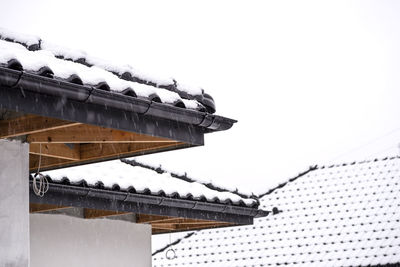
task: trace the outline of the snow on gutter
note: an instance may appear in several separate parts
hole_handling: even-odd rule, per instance
[[[103,108],[104,112],[108,112],[106,108],[112,108],[155,118],[183,123],[201,128],[204,133],[229,129],[236,121],[231,119],[207,113],[186,109],[176,107],[143,99],[131,97],[116,93],[82,85],[79,85],[63,81],[40,76],[22,71],[14,70],[3,67],[0,67],[0,85],[1,89],[6,89],[19,90],[15,88],[20,88],[22,96],[27,91],[38,94],[36,99],[42,95],[47,95],[57,97],[62,103],[70,100],[88,104],[97,105]],[[38,114],[41,115],[47,115],[52,118],[51,109],[48,114]],[[24,107],[20,106],[23,112]],[[186,140],[177,140],[180,141],[188,141]],[[195,145],[203,145],[198,143]],[[160,136],[165,137],[170,138],[167,136]]]

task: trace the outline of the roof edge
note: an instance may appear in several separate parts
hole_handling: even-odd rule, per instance
[[[43,197],[38,197],[30,189],[30,202],[41,204],[52,204],[64,206],[71,206],[100,209],[125,211],[129,212],[190,218],[230,222],[240,225],[253,224],[253,218],[269,212],[255,208],[235,206],[225,204],[202,202],[203,201],[177,199],[166,197],[125,192],[101,189],[70,185],[59,184],[50,182],[49,189]],[[32,188],[32,180],[30,180],[28,185]]]
[[[15,110],[17,109],[29,113],[75,121],[97,125],[101,122],[86,121],[88,116],[79,116],[75,114],[74,117],[64,117],[68,115],[74,116],[72,111],[66,109],[74,106],[79,105],[88,112],[105,113],[110,113],[110,109],[114,109],[116,113],[125,113],[127,118],[135,117],[136,120],[147,120],[156,118],[168,122],[180,123],[174,128],[181,129],[186,125],[198,130],[192,129],[194,135],[197,131],[202,136],[207,132],[220,131],[230,129],[236,121],[231,119],[199,111],[184,109],[166,104],[157,103],[153,101],[127,96],[94,88],[49,78],[34,74],[16,70],[0,67],[0,89],[4,94],[8,94],[3,97],[4,103],[0,101],[1,107]],[[196,140],[188,136],[183,139],[172,135],[171,131],[165,131],[165,134],[155,133],[153,135],[187,142],[191,144],[203,145],[203,138]],[[52,98],[52,103],[46,103],[51,100],[41,102],[48,104],[47,108],[41,108],[37,107],[37,100],[48,97]],[[7,99],[11,98],[11,93],[14,98],[15,103],[11,103]],[[114,128],[119,129],[118,127],[122,123],[114,123]],[[130,124],[130,128],[134,127],[138,122]],[[155,130],[153,126],[148,134],[150,134]],[[134,131],[138,132],[138,129],[130,129],[130,131]],[[120,129],[129,131],[129,126],[128,128]],[[117,117],[112,119],[119,121]],[[106,127],[106,125],[98,125]],[[58,110],[53,107],[56,106]]]
[[[204,183],[196,180],[189,177],[186,172],[182,175],[172,172],[169,171],[162,168],[162,165],[160,165],[156,168],[147,164],[140,162],[135,159],[128,159],[124,158],[126,159],[121,159],[122,162],[129,164],[133,166],[137,166],[152,170],[158,173],[169,173],[172,177],[188,182],[192,183],[193,182],[200,184],[201,184],[212,190],[214,190],[220,192],[228,192],[234,194],[235,194],[243,198],[252,199],[256,201],[257,203],[257,208],[259,205],[259,201],[257,196],[255,195],[250,195],[244,194],[240,192],[237,190],[233,191],[219,186],[217,186],[211,183]]]
[[[312,166],[310,166],[309,169],[301,173],[300,173],[296,176],[292,178],[291,178],[285,182],[284,182],[262,194],[258,195],[258,198],[261,198],[272,193],[276,190],[283,187],[290,182],[294,181],[303,176],[304,176],[310,172],[314,171],[314,170],[318,169],[318,166],[316,165]]]
[[[190,238],[192,235],[197,234],[195,233],[201,230],[197,230],[189,233],[183,237],[176,240],[175,241],[168,244],[152,253],[152,257],[164,251],[173,246],[178,244],[185,239]]]
[[[309,169],[286,181],[271,189],[270,189],[266,192],[258,195],[258,198],[261,198],[272,193],[276,190],[283,187],[290,182],[294,181],[299,178],[307,174],[312,171],[319,169],[325,169],[339,167],[347,166],[351,165],[362,164],[381,161],[397,159],[400,159],[400,156],[391,156],[393,157],[376,158],[368,160],[355,161],[346,163],[335,164],[318,166],[319,165],[310,166]]]

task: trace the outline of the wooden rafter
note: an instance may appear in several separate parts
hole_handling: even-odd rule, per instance
[[[165,225],[169,225],[173,224],[180,225],[215,225],[223,223],[224,222],[208,221],[197,220],[185,219],[176,219],[176,221],[164,222],[152,223],[152,225],[159,225],[157,226]]]
[[[100,218],[114,216],[128,214],[130,214],[130,212],[124,212],[105,210],[100,210],[84,208],[84,218],[89,219]]]
[[[66,144],[30,144],[30,153],[35,155],[39,155],[56,158],[70,160],[80,160],[80,144],[71,144],[71,146],[67,146]]]
[[[70,208],[68,207],[60,206],[48,204],[40,204],[30,203],[29,206],[29,212],[32,213],[42,212],[58,210],[63,209]]]
[[[20,137],[30,143],[30,170],[32,171],[38,168],[39,164],[39,155],[41,155],[41,169],[46,169],[93,162],[142,154],[183,147],[187,144],[175,140],[113,129],[62,120],[34,115],[24,115],[13,119],[0,120],[0,139],[7,138],[15,138]]]
[[[168,230],[171,231],[176,229],[176,226],[173,224],[169,224],[171,225],[152,225],[152,229],[164,230]]]
[[[0,120],[0,139],[14,137],[31,134],[35,134],[47,131],[80,125],[80,123],[61,120],[52,118],[44,117],[33,115],[27,115],[9,120]]]
[[[198,230],[203,229],[208,229],[212,228],[221,227],[233,226],[235,224],[223,222],[206,222],[202,223],[199,221],[197,222],[180,223],[168,224],[163,224],[165,223],[157,224],[159,223],[152,224],[152,232],[153,234],[166,233],[180,231]]]
[[[62,166],[69,163],[73,162],[74,161],[64,159],[42,156],[41,158],[39,155],[31,154],[29,160],[29,167],[30,171],[35,171],[38,169],[39,165],[39,160],[41,169],[52,167]]]
[[[165,142],[174,142],[173,140],[135,133],[89,125],[79,125],[65,129],[59,129],[32,134],[27,137],[27,141],[32,144],[37,143],[143,143],[158,142],[156,143]]]
[[[162,142],[160,143],[132,143],[124,144],[126,143],[116,144],[89,144],[81,145],[81,160],[94,160],[102,158],[113,157],[117,156],[118,157],[123,157],[130,154],[135,153],[142,153],[150,151],[162,149],[181,145],[184,143],[174,142],[166,143]]]
[[[229,226],[233,224],[217,221],[204,220],[185,218],[178,217],[160,216],[156,215],[138,214],[136,222],[139,223],[143,223],[152,225],[152,230],[153,234],[159,233],[190,230],[219,227],[224,226]]]
[[[158,215],[154,215],[142,214],[138,214],[137,217],[136,222],[139,223],[149,223],[158,222],[162,222],[170,220],[175,220],[179,218],[175,217],[166,216]]]
[[[74,163],[83,163],[101,160],[111,158],[121,158],[129,156],[135,154],[137,154],[175,147],[176,146],[183,145],[183,143],[174,142],[170,143],[160,142],[162,143],[144,143],[112,144],[80,144],[80,160],[70,160],[63,158],[50,157],[42,155],[40,165],[42,169],[52,168],[61,166],[65,166]],[[33,171],[37,169],[39,165],[39,156],[31,153],[30,160],[30,170]]]

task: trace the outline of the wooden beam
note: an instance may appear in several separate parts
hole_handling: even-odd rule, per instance
[[[40,204],[30,203],[29,206],[29,212],[32,213],[43,212],[57,210],[69,208],[69,207],[53,205],[49,204]]]
[[[173,217],[158,215],[139,214],[138,214],[137,217],[136,222],[139,223],[148,223],[164,221],[169,220],[176,220],[177,218],[178,217]]]
[[[169,230],[169,231],[167,230],[152,228],[152,232],[153,236],[154,234],[169,233],[174,231]]]
[[[86,163],[88,162],[105,160],[115,158],[121,158],[136,154],[149,152],[166,149],[174,147],[178,147],[184,144],[176,142],[174,143],[166,143],[163,142],[159,143],[148,143],[150,144],[142,143],[118,144],[80,144],[80,159],[72,161],[70,160],[52,157],[42,156],[41,163],[41,169],[53,168],[67,166],[73,163]],[[30,158],[30,171],[34,171],[38,168],[39,160],[39,156],[31,153]]]
[[[58,129],[29,135],[26,140],[30,143],[141,143],[158,142],[156,143],[165,142],[169,143],[171,142],[176,142],[173,140],[135,133],[122,131],[113,129],[89,125],[79,125],[74,127],[70,127],[67,129]]]
[[[80,145],[78,144],[72,144],[72,147],[68,147],[67,145],[63,144],[30,144],[30,154],[39,155],[56,158],[62,159],[73,160],[79,160],[80,158]]]
[[[179,142],[169,143],[162,142],[160,143],[132,143],[110,144],[85,144],[81,145],[81,160],[92,160],[105,158],[110,157],[124,157],[124,155],[129,155],[129,154],[146,152],[151,151],[178,146],[184,144]]]
[[[172,224],[181,225],[213,225],[226,224],[226,222],[210,221],[193,220],[189,219],[184,219],[180,218],[182,219],[176,219],[176,221],[164,222],[160,222],[154,223],[154,224],[159,225],[168,225]],[[152,224],[153,226],[153,222]]]
[[[165,231],[166,232],[184,231],[191,230],[196,230],[200,229],[220,227],[227,226],[231,226],[234,224],[222,222],[215,222],[212,224],[208,223],[202,224],[203,223],[191,224],[150,224],[152,225],[153,233],[161,233]]]
[[[62,166],[64,165],[72,162],[73,161],[69,160],[57,158],[42,156],[40,165],[42,170],[43,169],[53,167]],[[30,171],[35,171],[38,169],[39,163],[39,155],[31,154],[30,153],[29,162],[29,167]]]
[[[168,230],[175,230],[176,228],[177,227],[173,224],[169,225],[160,225],[160,226],[156,224],[152,224],[152,229]]]
[[[0,120],[0,139],[14,137],[18,136],[31,134],[35,134],[46,131],[64,128],[74,126],[80,125],[80,123],[61,120],[52,118],[44,117],[33,115],[26,115],[18,118],[7,120]]]
[[[225,224],[220,224],[212,225],[206,224],[208,225],[189,225],[191,226],[183,225],[177,225],[177,228],[176,226],[175,231],[187,231],[192,230],[209,229],[221,227],[225,227],[232,226],[232,224],[227,223]]]
[[[132,212],[124,212],[105,210],[100,210],[84,208],[84,218],[86,219],[90,219],[106,217],[121,215],[128,214]]]

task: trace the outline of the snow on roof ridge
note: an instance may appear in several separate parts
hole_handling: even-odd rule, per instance
[[[294,181],[303,176],[314,170],[318,169],[318,166],[316,165],[312,166],[311,166],[305,171],[300,173],[294,177],[293,177],[282,183],[270,189],[266,192],[258,195],[259,200],[260,199],[267,195],[271,194],[272,193],[276,190],[283,187],[288,183]]]
[[[317,167],[317,173],[312,173],[302,180],[298,180],[268,197],[268,205],[276,205],[283,208],[284,213],[275,218],[268,217],[256,220],[254,226],[243,226],[220,229],[206,229],[172,247],[179,253],[176,260],[169,260],[161,253],[154,257],[154,266],[180,266],[191,255],[188,265],[195,266],[207,263],[211,266],[241,266],[256,265],[260,262],[268,262],[272,265],[329,266],[399,266],[400,259],[399,250],[399,229],[398,198],[400,157],[396,156],[338,165],[333,169]],[[226,253],[221,257],[214,252],[223,247]],[[190,251],[185,248],[193,246]]]
[[[8,41],[12,41],[23,45],[30,50],[35,50],[39,49],[41,44],[41,38],[35,35],[22,34],[0,27],[0,39]]]
[[[307,174],[312,171],[320,169],[324,169],[354,165],[362,164],[381,161],[397,159],[400,159],[400,156],[391,156],[393,157],[376,158],[368,160],[363,160],[350,162],[346,162],[338,164],[325,165],[319,166],[318,165],[310,166],[308,170],[304,171],[282,183],[270,189],[264,193],[258,195],[257,198],[260,199],[267,195],[271,194],[272,193],[276,190],[283,187],[290,182],[294,181],[299,178],[306,175]]]
[[[123,94],[126,90],[133,91],[136,96],[148,98],[153,94],[157,96],[162,103],[170,104],[174,106],[201,111],[206,111],[205,107],[195,99],[189,100],[185,100],[176,92],[163,88],[159,88],[148,85],[122,79],[113,73],[104,69],[95,66],[89,67],[84,64],[79,64],[78,62],[57,58],[51,51],[41,50],[29,51],[24,45],[19,42],[14,42],[2,40],[0,35],[0,64],[7,65],[14,60],[18,62],[24,70],[31,71],[35,73],[40,72],[41,69],[48,69],[51,73],[52,78],[59,78],[63,80],[68,80],[75,75],[85,85],[96,86],[102,83],[106,83],[110,90]]]
[[[179,238],[172,242],[157,250],[153,253],[152,252],[152,256],[158,255],[157,254],[162,252],[171,247],[178,244],[185,239],[189,238],[193,235],[200,231],[201,230],[197,230],[189,233],[183,237]]]
[[[115,160],[98,163],[95,163],[82,166],[73,166],[44,172],[43,175],[48,175],[51,181],[58,183],[65,183],[82,186],[86,184],[90,187],[97,187],[104,188],[108,190],[115,188],[124,191],[132,191],[140,194],[165,195],[168,197],[175,197],[197,201],[203,201],[222,204],[242,206],[253,208],[257,208],[260,204],[257,200],[243,198],[236,194],[228,192],[221,192],[208,188],[200,183],[190,183],[172,176],[168,173],[157,174],[150,169],[144,168],[139,168],[132,170],[133,165],[125,163],[120,160]]]
[[[353,165],[359,164],[363,164],[380,161],[384,161],[388,160],[399,159],[400,157],[400,156],[396,155],[397,156],[388,156],[381,158],[366,159],[357,161],[345,162],[337,164],[323,165],[319,167],[318,168],[318,169],[322,169],[338,167]]]
[[[161,174],[162,173],[168,173],[173,177],[188,182],[193,182],[201,184],[212,190],[214,190],[220,192],[227,192],[238,195],[239,196],[243,198],[252,199],[256,200],[258,205],[259,203],[258,196],[254,195],[249,195],[239,192],[237,188],[235,191],[234,191],[218,186],[215,185],[210,182],[209,183],[205,183],[192,178],[188,176],[186,172],[182,175],[183,174],[179,174],[163,169],[161,164],[156,166],[156,165],[151,166],[150,164],[139,161],[136,159],[121,159],[122,162],[129,164],[133,166],[138,166],[149,169]]]
[[[169,90],[168,88],[172,86],[178,91],[181,91],[192,96],[204,95],[204,91],[201,87],[197,86],[188,85],[184,83],[177,82],[174,78],[169,75],[157,75],[157,76],[149,74],[142,70],[133,67],[128,64],[116,64],[111,61],[102,59],[92,56],[83,50],[73,49],[67,47],[42,40],[39,36],[19,33],[0,27],[0,39],[21,44],[31,51],[43,50],[52,52],[55,56],[91,67],[92,65],[113,73],[117,73],[122,77],[124,73],[128,73],[133,77],[136,82],[148,84]]]

